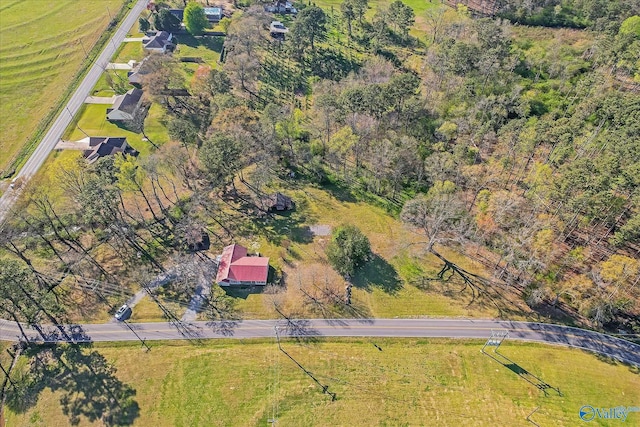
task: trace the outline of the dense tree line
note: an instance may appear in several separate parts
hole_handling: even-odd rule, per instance
[[[640,13],[640,3],[636,0],[618,0],[614,1],[602,0],[549,0],[542,2],[536,2],[521,0],[497,0],[495,9],[498,14],[518,23],[529,25],[539,25],[553,27],[568,27],[581,28],[590,27],[602,31],[617,31],[621,21],[629,17]]]
[[[632,274],[623,292],[602,293],[610,298],[588,298],[586,306],[556,286],[570,281],[581,269],[572,267],[567,257],[588,249],[594,266],[587,272],[592,289],[610,288],[611,284],[598,279],[600,264],[613,261],[625,264],[638,250],[638,174],[639,154],[637,84],[633,82],[639,66],[627,54],[637,50],[638,37],[630,24],[620,25],[635,9],[631,3],[619,2],[609,8],[609,14],[591,12],[584,24],[603,30],[591,47],[565,60],[552,51],[543,57],[531,57],[513,36],[509,22],[489,19],[469,19],[462,8],[452,24],[436,9],[427,16],[434,35],[421,69],[403,67],[398,49],[412,43],[403,25],[411,26],[412,14],[403,15],[405,6],[398,4],[366,21],[355,3],[345,2],[341,8],[344,30],[352,40],[373,54],[345,77],[336,72],[332,78],[312,84],[312,103],[306,112],[270,105],[262,108],[262,121],[269,117],[270,140],[275,142],[264,158],[305,171],[314,181],[339,180],[401,204],[415,192],[427,192],[405,205],[407,223],[423,231],[442,222],[448,230],[427,240],[426,247],[435,252],[443,237],[450,244],[480,245],[494,253],[495,278],[522,289],[531,307],[545,302],[557,304],[559,296],[599,325],[630,312],[624,301],[638,291]],[[309,40],[309,24],[299,20],[290,39],[290,59],[303,64],[322,55],[331,43]],[[252,77],[252,90],[258,94],[264,79],[257,72]],[[574,2],[572,7],[587,14],[587,3]],[[255,39],[254,51],[263,52],[265,40]],[[428,196],[444,182],[447,192]],[[452,210],[443,212],[429,205],[435,202]],[[473,281],[473,277],[458,268],[457,273]],[[622,251],[628,258],[614,258],[615,251]],[[321,19],[314,20],[320,27],[328,25]],[[445,267],[457,268],[445,259]]]

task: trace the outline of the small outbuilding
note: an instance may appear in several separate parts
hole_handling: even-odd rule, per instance
[[[264,208],[270,211],[281,211],[290,210],[294,208],[294,204],[291,198],[282,194],[282,193],[277,192],[267,196],[263,200]]]
[[[204,9],[205,15],[208,21],[211,22],[219,22],[223,17],[223,11],[221,7],[205,7]]]
[[[293,6],[291,2],[282,0],[276,0],[276,1],[263,7],[266,12],[282,14],[297,14],[297,9]]]
[[[278,37],[283,38],[289,31],[289,29],[284,26],[282,22],[278,21],[272,21],[270,25],[270,35],[273,37]]]

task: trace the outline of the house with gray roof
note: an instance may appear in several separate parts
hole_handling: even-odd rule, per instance
[[[141,85],[142,83],[143,76],[151,72],[151,70],[148,63],[146,63],[148,56],[139,62],[135,64],[131,70],[127,72],[128,79],[130,84],[135,85]]]
[[[143,91],[140,89],[134,88],[122,95],[117,96],[111,108],[107,108],[107,120],[112,121],[128,121],[133,120],[141,105]]]
[[[170,50],[175,46],[173,42],[173,35],[166,31],[161,31],[156,33],[149,37],[145,37],[143,40],[143,47],[146,51],[160,53],[165,53]]]
[[[90,137],[88,143],[88,149],[84,150],[83,155],[90,164],[93,163],[102,157],[119,153],[136,156],[139,154],[136,150],[129,146],[125,137]]]

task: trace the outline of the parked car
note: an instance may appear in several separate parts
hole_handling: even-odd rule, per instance
[[[123,304],[117,311],[114,316],[116,320],[121,321],[127,320],[131,315],[132,311],[131,306],[130,308],[127,304]]]
[[[272,21],[270,25],[270,32],[271,36],[275,37],[279,36],[282,37],[287,33],[289,32],[289,29],[284,26],[281,21]]]

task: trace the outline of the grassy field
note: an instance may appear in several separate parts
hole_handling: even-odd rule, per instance
[[[143,47],[141,42],[124,42],[119,48],[111,62],[118,63],[126,63],[130,60],[140,60],[144,58],[145,54]]]
[[[124,0],[92,0],[80,2],[69,0],[3,0],[0,4],[0,114],[3,118],[0,122],[0,170],[8,166],[44,116],[52,109],[68,86],[70,79],[78,70],[85,57],[85,48],[88,52],[105,29],[110,19],[107,7],[113,16],[120,8]]]
[[[188,34],[181,34],[177,36],[177,46],[175,54],[176,56],[181,58],[188,57],[199,58],[212,67],[215,68],[220,58],[220,53],[222,49],[222,45],[224,40],[222,37],[216,37],[196,38]]]
[[[134,398],[140,409],[132,425],[147,426],[264,426],[274,417],[283,426],[335,425],[340,426],[400,425],[477,426],[527,426],[526,416],[539,407],[532,419],[540,425],[571,426],[581,423],[577,411],[585,404],[601,407],[636,405],[640,397],[640,376],[637,370],[581,351],[543,345],[505,342],[499,351],[514,362],[510,369],[480,352],[482,341],[384,339],[347,339],[301,343],[283,342],[284,350],[338,396],[334,402],[271,341],[210,341],[199,344],[178,343],[164,344],[151,343],[151,352],[143,352],[139,343],[98,345],[95,349],[117,368],[116,378],[135,389]],[[69,422],[59,407],[60,392],[52,393],[47,389],[42,393],[36,406],[23,414],[8,413],[7,421],[10,426],[65,425]],[[515,373],[527,371],[562,392],[562,397],[550,389],[548,396]],[[639,422],[640,414],[631,413],[627,422],[629,426]],[[99,421],[91,423],[83,416],[79,426],[101,425]],[[620,421],[597,422],[593,425],[619,425]]]
[[[410,33],[415,37],[421,38],[426,35],[428,29],[425,17],[428,11],[440,5],[440,2],[436,2],[428,0],[403,0],[405,4],[413,9],[415,16],[415,24]],[[320,0],[313,3],[318,6],[322,7],[329,16],[333,16],[337,18],[341,18],[340,8],[341,0]],[[367,20],[371,21],[377,10],[381,8],[388,8],[393,0],[372,0],[368,2],[369,8],[366,15]],[[450,13],[453,14],[453,8]]]
[[[254,229],[247,230],[242,234],[250,237],[236,240],[270,258],[270,264],[282,270],[285,276],[284,306],[300,316],[321,316],[319,312],[305,302],[299,287],[309,291],[326,286],[339,290],[343,289],[344,281],[327,263],[323,250],[331,236],[313,236],[309,227],[315,225],[326,225],[333,228],[342,224],[354,224],[370,238],[374,258],[354,277],[353,304],[361,317],[419,317],[423,316],[484,317],[501,317],[501,311],[487,298],[473,299],[470,292],[460,292],[462,286],[455,280],[445,282],[434,280],[442,265],[441,261],[431,255],[425,255],[419,245],[411,245],[420,239],[403,226],[399,220],[381,208],[357,199],[343,190],[327,189],[305,186],[294,189],[295,184],[287,184],[292,188],[279,190],[292,197],[296,204],[295,211],[279,215],[270,220],[259,220],[252,224]],[[272,307],[271,296],[261,293],[238,293],[237,303],[246,318],[268,318],[279,317]],[[503,295],[500,308],[509,311],[510,318],[526,318],[529,311],[514,295]],[[471,272],[490,277],[481,265],[453,251],[442,248],[443,252],[449,259]],[[328,310],[327,316],[342,316],[341,312]]]

